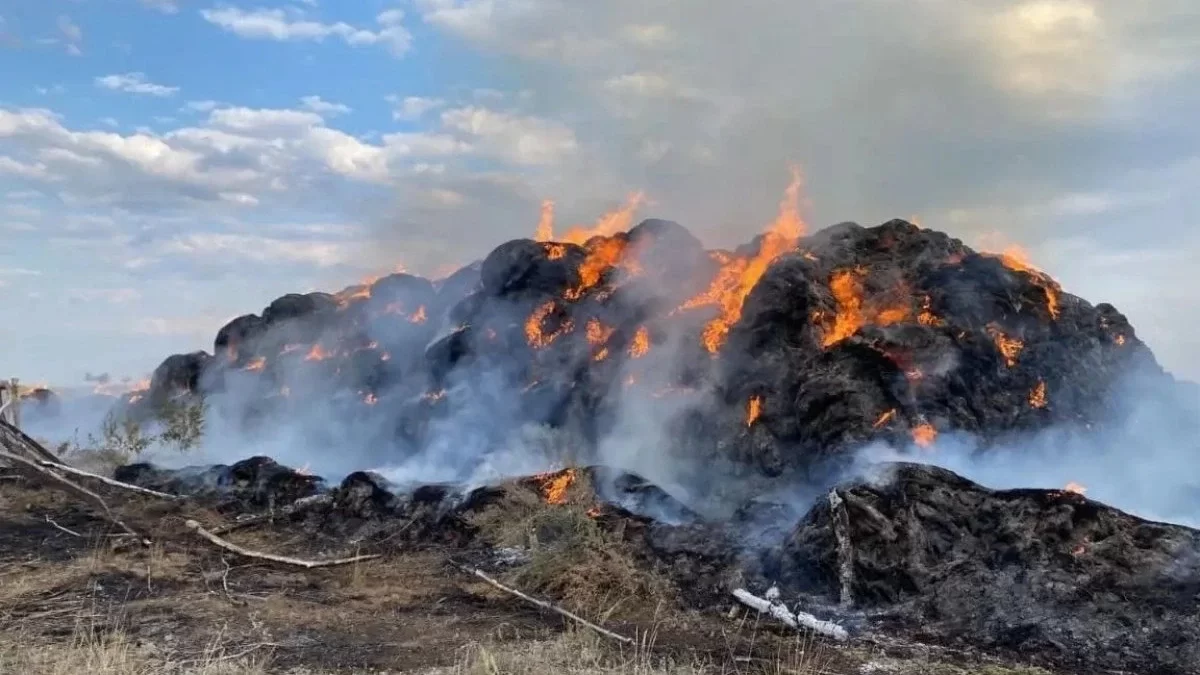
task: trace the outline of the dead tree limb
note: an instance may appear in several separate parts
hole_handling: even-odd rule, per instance
[[[27,454],[32,459],[57,463],[62,463],[55,455],[46,449],[38,442],[4,419],[0,419],[0,445],[6,446],[11,452]]]
[[[269,553],[252,551],[219,537],[203,528],[197,521],[189,520],[184,525],[202,538],[219,547],[244,557],[275,562],[302,567],[307,569],[345,565],[376,559],[382,556],[376,554],[355,556],[347,558],[314,561],[295,558]]]
[[[626,644],[633,644],[633,639],[616,633],[584,619],[579,616],[545,601],[534,598],[522,592],[502,584],[478,569],[452,563],[460,570],[481,579],[497,589],[521,599],[540,608],[550,610],[584,626],[604,636]]]
[[[838,571],[840,590],[840,603],[842,607],[847,608],[853,605],[852,589],[854,581],[854,565],[852,544],[849,534],[849,515],[844,501],[835,489],[830,491],[828,498],[831,511],[831,521],[837,544]]]
[[[742,603],[762,613],[766,613],[793,628],[799,629],[803,627],[811,630],[816,633],[841,641],[847,640],[849,636],[845,628],[833,622],[821,620],[810,614],[799,612],[794,613],[785,606],[758,597],[742,589],[735,589],[732,594]]]
[[[273,520],[274,518],[289,517],[297,513],[313,507],[332,503],[332,494],[324,493],[301,498],[278,510],[254,515],[214,528],[210,532],[215,535],[223,534]]]
[[[78,469],[60,462],[38,461],[42,467],[59,471],[95,480],[112,487],[162,499],[171,500],[181,499],[181,496],[162,492],[119,481],[97,474]]]
[[[0,457],[7,460],[36,478],[41,477],[77,495],[85,498],[92,502],[101,509],[108,520],[120,528],[126,534],[136,537],[144,544],[148,545],[149,541],[136,532],[115,515],[101,496],[50,469],[43,468],[39,462],[5,450],[0,450]]]

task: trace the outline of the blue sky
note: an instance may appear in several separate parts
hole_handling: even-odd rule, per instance
[[[676,218],[714,246],[744,241],[771,218],[793,161],[804,168],[811,226],[912,216],[972,243],[1019,242],[1070,291],[1123,310],[1171,370],[1200,378],[1200,306],[1191,290],[1200,269],[1195,183],[1200,176],[1200,134],[1190,115],[1200,101],[1200,12],[1190,0],[1033,0],[1008,2],[817,0],[802,3],[639,0],[406,0],[209,2],[205,0],[0,0],[0,291],[5,299],[0,375],[69,386],[92,372],[140,378],[170,352],[208,349],[219,325],[286,292],[334,289],[400,266],[426,274],[471,261],[507,239],[531,233],[543,198],[556,200],[559,224],[589,221],[639,188],[651,198],[641,215]]]

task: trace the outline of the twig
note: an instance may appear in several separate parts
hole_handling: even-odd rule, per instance
[[[793,613],[784,606],[758,597],[742,589],[734,589],[733,594],[740,602],[762,613],[766,613],[793,628],[798,629],[803,626],[819,634],[827,636],[839,641],[844,641],[848,639],[848,633],[845,628],[835,623],[818,619],[813,615],[802,612]]]
[[[217,535],[223,534],[248,527],[280,517],[286,517],[315,506],[332,503],[332,494],[324,493],[301,498],[278,510],[255,515],[214,528],[211,533]]]
[[[377,554],[365,555],[337,559],[316,561],[294,558],[270,553],[251,551],[219,537],[203,528],[197,521],[189,520],[184,525],[189,529],[194,531],[199,536],[219,547],[245,557],[271,561],[310,569],[314,568],[344,565],[375,559],[381,557]]]
[[[831,511],[832,528],[834,532],[837,544],[838,571],[840,590],[840,605],[845,608],[851,607],[853,603],[852,588],[854,581],[854,565],[852,545],[849,534],[849,515],[844,501],[835,489],[830,491],[828,498]]]
[[[68,534],[79,538],[83,538],[83,535],[60,525],[52,519],[47,515],[45,517],[45,521],[52,526],[61,531]]]
[[[181,499],[181,496],[158,491],[123,482],[97,474],[78,469],[60,462],[38,461],[42,467],[96,480],[109,486],[163,499],[172,500]]]
[[[478,569],[461,565],[451,562],[456,567],[466,573],[477,577],[498,589],[541,608],[550,610],[595,631],[604,636],[626,644],[633,644],[633,639],[616,633],[584,619],[573,613],[544,601],[532,597],[522,592],[502,584]]]
[[[19,468],[23,468],[34,475],[44,477],[74,493],[84,497],[95,503],[104,513],[108,520],[123,530],[125,534],[136,537],[145,545],[149,545],[149,540],[144,538],[126,524],[112,512],[105,500],[96,493],[53,471],[42,467],[38,461],[31,460],[5,450],[0,450],[0,457],[14,463]]]

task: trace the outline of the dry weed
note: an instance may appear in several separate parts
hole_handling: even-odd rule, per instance
[[[638,560],[620,530],[610,531],[601,526],[588,512],[596,505],[595,493],[583,473],[579,472],[567,491],[564,503],[550,504],[536,491],[520,485],[510,485],[504,498],[471,518],[484,540],[496,547],[515,547],[528,551],[528,561],[506,574],[506,580],[521,589],[554,597],[573,610],[584,613],[610,615],[631,600],[661,604],[674,596],[669,582]]]

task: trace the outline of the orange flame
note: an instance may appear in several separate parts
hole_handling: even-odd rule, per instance
[[[635,359],[643,357],[650,350],[650,341],[648,332],[645,326],[640,326],[637,330],[629,347],[628,354]]]
[[[936,440],[938,433],[937,429],[931,424],[925,422],[920,424],[912,430],[912,438],[917,445],[923,448],[930,448]]]
[[[1084,495],[1088,489],[1081,484],[1072,481],[1067,484],[1063,489],[1064,491],[1080,495]]]
[[[558,505],[565,504],[567,500],[567,490],[574,482],[576,478],[576,469],[567,469],[561,472],[545,474],[534,477],[539,481],[542,495],[547,503]]]
[[[1029,405],[1034,408],[1038,409],[1045,408],[1047,404],[1046,387],[1045,382],[1039,378],[1038,383],[1030,393],[1028,399]]]
[[[597,318],[594,317],[588,320],[585,330],[586,337],[590,345],[599,346],[605,344],[613,332],[613,329],[603,325]]]
[[[873,429],[880,429],[895,418],[897,411],[894,409],[890,409],[882,414],[873,424]]]
[[[1117,334],[1114,339],[1115,344],[1121,346],[1125,344],[1126,340],[1125,336],[1122,334]]]
[[[557,330],[548,334],[543,331],[542,325],[547,316],[556,309],[556,303],[551,300],[538,307],[530,316],[525,323],[525,331],[528,344],[536,349],[541,349],[547,347],[562,334],[569,332],[573,329],[573,324],[569,319],[563,322]]]
[[[257,372],[264,370],[267,362],[265,357],[260,356],[253,359],[244,366],[243,370]]]
[[[420,305],[414,313],[409,317],[409,321],[414,324],[423,324],[427,320],[425,305]]]
[[[1011,244],[998,254],[989,254],[999,258],[1001,262],[1007,269],[1028,274],[1036,285],[1045,292],[1047,309],[1053,320],[1057,320],[1061,313],[1059,298],[1061,287],[1052,277],[1034,266],[1027,251],[1018,245]]]
[[[944,322],[932,312],[931,305],[931,299],[927,294],[923,297],[921,310],[918,316],[918,324],[932,327],[942,325]]]
[[[635,212],[641,207],[645,200],[645,193],[638,191],[628,195],[623,205],[602,215],[591,228],[573,227],[562,237],[560,241],[582,245],[596,236],[610,237],[615,234],[630,229]],[[553,238],[547,237],[543,241]]]
[[[313,344],[309,352],[305,357],[305,361],[320,361],[329,358],[330,354],[326,353],[320,344]]]
[[[993,323],[986,327],[987,331],[992,337],[997,348],[1005,360],[1006,366],[1010,368],[1015,366],[1019,356],[1023,349],[1024,343],[1019,339],[1009,337],[1004,333]]]
[[[570,300],[579,300],[585,292],[598,284],[604,272],[609,268],[617,264],[625,250],[626,244],[624,240],[614,237],[607,237],[593,240],[589,245],[587,257],[579,266],[578,273],[580,280],[579,285],[566,291],[565,297]]]
[[[567,250],[565,245],[556,243],[543,243],[543,247],[549,260],[557,260],[563,258],[565,255]]]
[[[745,299],[774,260],[794,247],[807,228],[799,213],[800,194],[803,184],[802,176],[798,167],[791,166],[791,179],[779,206],[779,213],[764,233],[758,253],[749,258],[740,258],[718,253],[712,256],[722,265],[707,290],[684,303],[676,311],[711,305],[719,306],[720,314],[705,326],[701,340],[708,352],[716,354],[723,345],[733,324],[739,320]]]
[[[374,406],[378,401],[377,396],[373,392],[369,392],[365,395],[363,400],[365,404]]]
[[[864,299],[861,279],[867,272],[861,268],[835,270],[830,279],[830,289],[838,308],[832,328],[827,331],[823,339],[823,346],[828,347],[850,337],[863,326],[869,323],[885,326],[905,321],[910,316],[910,309],[902,305],[878,308],[868,306]]]
[[[749,427],[761,416],[762,402],[762,397],[757,395],[751,397],[748,402],[746,420],[747,427]]]
[[[554,209],[554,202],[550,200],[544,200],[541,204],[541,209],[540,216],[535,233],[535,240],[541,242],[550,241],[553,237]]]

